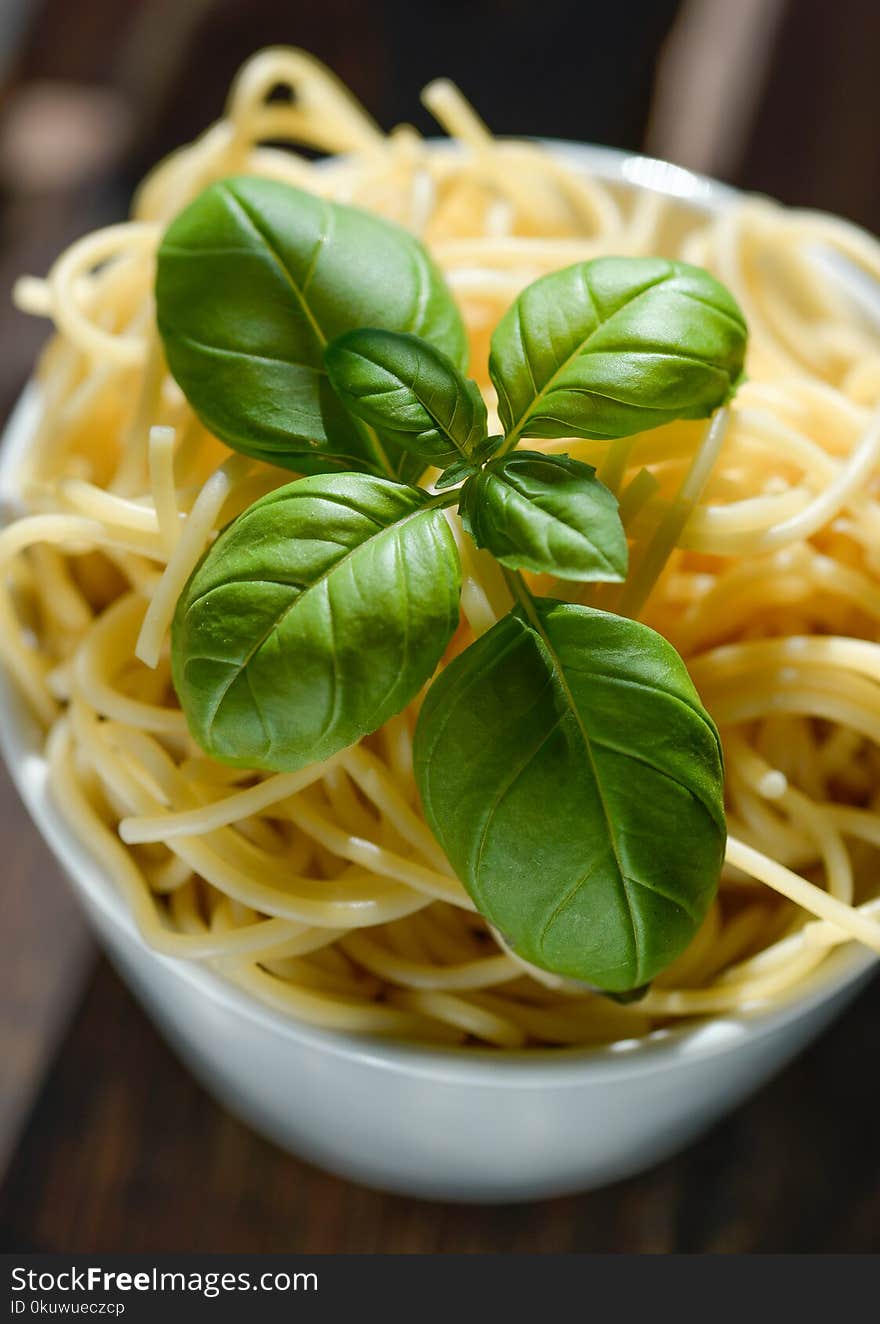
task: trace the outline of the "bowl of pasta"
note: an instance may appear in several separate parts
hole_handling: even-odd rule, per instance
[[[155,169],[136,194],[131,219],[77,241],[44,278],[22,277],[15,298],[57,328],[6,432],[1,458],[0,738],[12,776],[114,963],[189,1067],[229,1108],[282,1146],[361,1182],[430,1198],[499,1201],[550,1196],[615,1181],[675,1151],[768,1079],[831,1021],[872,974],[880,944],[880,643],[880,246],[849,223],[748,197],[665,162],[574,144],[494,140],[452,84],[432,83],[424,98],[450,139],[425,141],[406,126],[385,136],[328,72],[299,51],[267,50],[244,67],[221,121]]]

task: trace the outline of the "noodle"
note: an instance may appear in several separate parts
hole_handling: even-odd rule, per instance
[[[385,136],[329,72],[300,52],[273,48],[253,58],[236,79],[224,119],[155,169],[137,193],[132,220],[83,238],[56,262],[45,281],[23,276],[15,289],[18,306],[57,325],[39,372],[40,420],[19,479],[24,515],[0,533],[0,654],[46,729],[51,789],[74,830],[113,878],[145,941],[162,954],[206,963],[250,994],[288,1015],[326,1028],[504,1048],[605,1043],[644,1035],[677,1019],[731,1011],[790,992],[839,944],[854,939],[880,953],[880,338],[826,256],[880,282],[880,246],[845,221],[744,198],[714,215],[647,190],[590,179],[576,161],[529,143],[497,142],[450,82],[432,82],[423,99],[458,148],[428,146],[408,127]],[[169,628],[179,593],[220,526],[290,476],[227,451],[194,416],[163,362],[151,299],[155,249],[166,223],[209,183],[234,171],[265,175],[393,217],[425,239],[459,301],[472,342],[472,366],[496,426],[495,400],[486,369],[489,333],[516,294],[538,275],[599,254],[662,254],[702,263],[730,287],[750,322],[748,378],[733,402],[707,425],[685,421],[620,441],[529,442],[591,462],[619,498],[633,565],[626,585],[566,585],[568,597],[644,618],[681,651],[725,744],[730,835],[720,893],[692,944],[639,1003],[621,1007],[580,986],[523,966],[475,911],[420,814],[411,759],[417,703],[359,744],[298,773],[260,774],[214,764],[192,741],[170,685]],[[446,511],[462,556],[462,622],[453,652],[489,629],[511,604],[501,571]],[[295,149],[331,154],[317,164]]]

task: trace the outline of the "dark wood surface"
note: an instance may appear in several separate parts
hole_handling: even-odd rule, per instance
[[[0,785],[0,841],[3,853],[0,868],[0,1093],[0,1174],[4,1167],[61,1035],[76,1004],[77,995],[93,962],[93,946],[74,899],[63,882],[46,847],[42,844],[4,773]]]

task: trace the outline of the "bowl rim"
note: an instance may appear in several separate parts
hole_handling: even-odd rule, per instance
[[[781,1030],[869,975],[879,958],[854,942],[842,944],[804,979],[775,999],[748,1005],[737,1012],[706,1016],[608,1045],[500,1050],[487,1047],[438,1046],[329,1029],[290,1017],[243,990],[208,965],[158,953],[143,940],[110,875],[72,830],[49,794],[43,734],[9,673],[0,667],[0,749],[12,779],[33,821],[77,892],[121,938],[214,1003],[268,1031],[312,1049],[388,1071],[442,1081],[500,1088],[582,1086],[588,1077],[603,1080],[686,1066],[689,1062],[731,1052]],[[721,210],[739,196],[739,190],[669,162],[611,148],[548,138],[542,141],[556,154],[608,183],[647,190],[677,200],[708,214]],[[32,377],[5,424],[0,441],[0,522],[7,523],[19,506],[15,469],[37,426],[40,408],[38,383]]]

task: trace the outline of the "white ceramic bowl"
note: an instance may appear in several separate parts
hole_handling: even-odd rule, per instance
[[[199,965],[158,955],[143,944],[112,881],[69,829],[48,794],[41,734],[10,681],[0,673],[0,745],[26,806],[62,866],[113,963],[194,1074],[232,1111],[279,1145],[337,1173],[388,1190],[430,1198],[494,1202],[539,1198],[591,1188],[632,1174],[678,1150],[778,1071],[841,1011],[873,973],[874,957],[854,944],[840,947],[786,1000],[600,1049],[506,1053],[422,1047],[330,1032],[286,1019]],[[730,191],[674,166],[600,149],[556,146],[607,180],[638,184],[709,209],[724,205]],[[38,400],[30,387],[9,423],[0,460],[0,497],[15,500],[17,461],[32,436]]]

